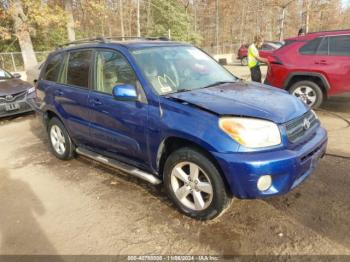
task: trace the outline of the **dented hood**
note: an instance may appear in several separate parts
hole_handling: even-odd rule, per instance
[[[293,96],[282,90],[261,84],[241,81],[234,83],[227,83],[212,87],[177,93],[167,95],[167,96],[180,102],[185,102],[198,107],[222,116],[245,116],[269,120],[278,123],[284,123],[305,113],[309,110],[308,106]]]

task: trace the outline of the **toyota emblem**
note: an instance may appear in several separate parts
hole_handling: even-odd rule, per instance
[[[12,101],[13,100],[13,96],[11,95],[6,95],[5,99],[7,100],[5,101]]]
[[[304,130],[305,130],[309,129],[311,125],[310,121],[306,118],[305,118],[303,122],[303,126]]]

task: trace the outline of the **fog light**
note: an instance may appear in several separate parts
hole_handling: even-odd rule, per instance
[[[257,182],[257,188],[261,191],[265,191],[269,189],[271,187],[272,183],[272,179],[270,175],[264,175],[260,177]]]

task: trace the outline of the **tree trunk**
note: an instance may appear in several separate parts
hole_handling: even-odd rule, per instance
[[[305,0],[306,11],[305,22],[305,33],[308,33],[309,31],[309,15],[310,17],[309,10],[310,10],[309,1],[307,0]]]
[[[140,27],[140,0],[137,0],[137,36],[139,37],[141,36]]]
[[[239,30],[240,32],[240,37],[239,42],[240,40],[240,47],[243,43],[244,44],[243,34],[244,30],[245,23],[246,13],[246,2],[242,2],[243,6],[242,10],[241,21]]]
[[[70,0],[65,0],[65,10],[67,14],[67,20],[66,25],[68,36],[69,43],[70,42],[75,41],[76,37],[75,39],[74,21],[74,19],[72,11],[72,1]]]
[[[153,0],[149,0],[147,4],[147,15],[146,28],[146,32],[147,36],[149,35],[151,22],[151,1]]]
[[[11,14],[14,24],[14,28],[16,36],[18,39],[23,59],[25,71],[28,73],[35,69],[37,65],[37,60],[34,52],[32,43],[27,22],[27,18],[23,11],[23,7],[22,6],[21,1],[18,0],[13,2],[12,10]]]
[[[219,0],[216,0],[216,23],[215,30],[216,46],[216,54],[220,53],[219,52]]]
[[[280,24],[280,28],[279,41],[282,41],[284,36],[284,24],[285,16],[286,8],[284,7],[283,6],[282,13]]]
[[[124,31],[124,24],[123,9],[123,1],[121,0],[119,0],[120,12],[120,21],[121,31],[121,35],[123,38],[124,41],[125,32]]]
[[[128,34],[126,35],[130,36],[134,35],[132,33],[132,24],[133,20],[132,22],[133,18],[132,20],[133,12],[133,8],[132,3],[130,0],[128,5],[127,5],[128,21]]]

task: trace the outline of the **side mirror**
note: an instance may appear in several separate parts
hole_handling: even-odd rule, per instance
[[[138,99],[136,87],[132,85],[126,84],[120,84],[122,85],[118,85],[113,88],[113,97],[118,100],[131,101],[137,101]]]
[[[14,73],[13,76],[15,78],[21,78],[21,74],[17,73]]]

